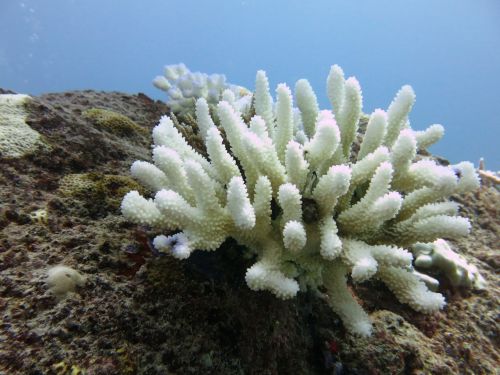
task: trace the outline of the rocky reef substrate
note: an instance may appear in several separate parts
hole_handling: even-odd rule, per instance
[[[459,198],[464,215],[472,219],[473,228],[470,236],[450,243],[470,262],[476,265],[489,284],[483,291],[455,289],[441,278],[440,290],[447,298],[447,308],[434,315],[422,315],[399,303],[382,283],[372,281],[352,286],[374,323],[374,334],[371,338],[360,339],[347,334],[341,323],[324,301],[309,293],[301,293],[297,299],[282,301],[265,292],[252,292],[244,283],[244,273],[248,263],[237,245],[229,239],[218,252],[195,254],[185,262],[154,254],[150,242],[155,233],[152,229],[129,224],[120,214],[119,205],[124,192],[141,188],[129,177],[129,168],[133,160],[150,160],[150,131],[168,108],[142,94],[132,95],[114,92],[80,91],[39,95],[26,103],[27,125],[40,134],[44,145],[20,157],[0,156],[0,374],[330,374],[334,373],[355,374],[495,374],[500,360],[498,317],[500,296],[499,283],[500,193],[493,187],[482,187],[478,192]],[[59,264],[74,268],[86,278],[86,284],[63,296],[52,294],[46,282],[47,270]],[[196,129],[188,119],[179,119],[178,127],[196,148],[200,144]]]

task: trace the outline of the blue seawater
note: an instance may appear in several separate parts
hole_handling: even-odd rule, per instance
[[[480,157],[485,157],[487,169],[500,170],[500,119],[497,111],[500,103],[500,2],[496,0],[408,0],[318,0],[314,1],[282,0],[211,0],[158,0],[142,1],[120,0],[1,0],[0,5],[0,87],[31,94],[79,89],[118,90],[132,93],[143,92],[155,98],[164,97],[151,84],[151,79],[162,72],[162,65],[183,62],[193,71],[226,74],[229,82],[252,88],[256,70],[266,70],[273,86],[282,81],[292,85],[299,78],[308,78],[316,91],[323,107],[327,107],[324,83],[331,64],[340,64],[347,75],[356,75],[363,88],[365,113],[378,107],[386,108],[402,84],[412,84],[418,99],[411,116],[412,128],[423,129],[433,123],[442,123],[446,129],[446,136],[430,150],[455,162],[468,159],[477,164]]]

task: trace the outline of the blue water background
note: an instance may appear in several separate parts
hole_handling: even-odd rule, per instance
[[[80,89],[114,90],[132,93],[143,92],[154,98],[163,99],[163,94],[151,85],[152,77],[161,73],[165,64],[184,62],[191,70],[209,73],[224,73],[230,82],[253,89],[256,69],[266,69],[273,88],[281,81],[293,86],[298,78],[307,78],[314,87],[323,108],[329,107],[325,92],[325,81],[331,64],[341,64],[347,76],[355,75],[361,83],[366,114],[379,107],[386,109],[397,90],[404,84],[412,84],[418,99],[410,118],[414,129],[423,129],[432,123],[442,123],[446,129],[446,136],[430,150],[455,162],[468,159],[476,163],[482,155],[489,169],[500,170],[500,114],[500,0],[350,0],[337,1],[255,0],[154,0],[148,1],[112,0],[0,0],[0,87],[31,94]]]

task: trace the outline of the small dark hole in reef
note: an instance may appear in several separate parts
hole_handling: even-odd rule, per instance
[[[281,216],[282,211],[281,207],[278,204],[274,198],[271,201],[271,216],[272,220],[275,220],[280,214]]]
[[[241,257],[241,253],[247,251],[243,246],[237,244],[233,238],[227,238],[217,251],[213,252],[201,251],[194,251],[189,258],[185,261],[186,269],[191,273],[191,277],[201,280],[209,279],[220,283],[224,280],[232,285],[242,285],[245,283],[244,279],[245,271],[250,265],[251,261]]]
[[[302,201],[303,212],[302,217],[305,223],[313,223],[319,220],[319,209],[318,205],[316,201],[310,198],[303,198]]]

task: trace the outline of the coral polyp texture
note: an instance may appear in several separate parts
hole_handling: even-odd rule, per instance
[[[291,89],[285,84],[278,85],[274,103],[265,72],[258,71],[252,105],[253,117],[246,122],[234,101],[219,100],[213,119],[206,97],[197,98],[195,109],[197,124],[206,146],[207,158],[195,151],[176,128],[171,118],[164,116],[153,130],[153,162],[135,161],[131,168],[132,175],[155,193],[154,199],[142,197],[137,191],[128,192],[122,203],[122,213],[134,223],[151,226],[164,233],[153,239],[157,250],[185,260],[195,250],[214,251],[230,236],[255,256],[255,263],[246,270],[245,281],[254,291],[267,291],[283,299],[293,298],[301,290],[311,289],[323,295],[351,333],[367,336],[371,334],[372,326],[368,315],[354,297],[348,285],[376,278],[386,284],[398,300],[421,312],[428,313],[441,309],[445,304],[444,296],[428,289],[436,280],[413,269],[413,248],[467,234],[470,228],[468,219],[458,216],[458,204],[449,200],[450,195],[475,190],[479,184],[473,165],[469,161],[446,167],[419,152],[439,140],[444,132],[442,125],[433,125],[423,131],[415,131],[409,126],[408,115],[416,99],[411,86],[403,86],[386,111],[377,109],[370,115],[366,125],[360,128],[362,114],[362,95],[359,83],[353,76],[345,80],[343,70],[336,65],[331,67],[327,80],[327,94],[333,110],[320,110],[315,93],[306,79],[299,80],[294,87],[295,107]],[[433,255],[420,254],[420,262],[432,265]],[[454,273],[452,261],[440,261],[448,271]],[[224,129],[225,143],[220,128]]]

